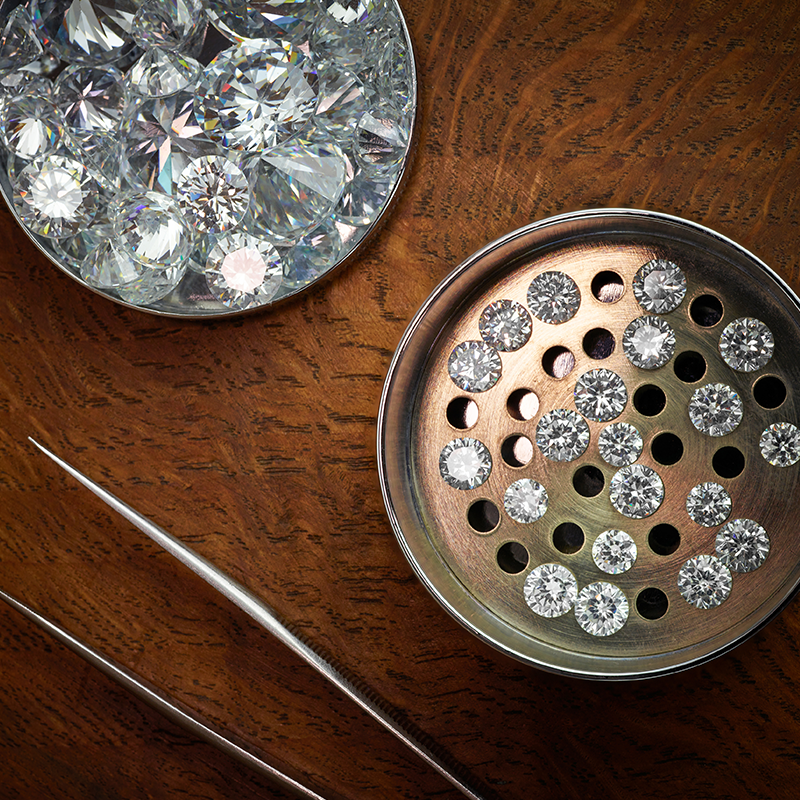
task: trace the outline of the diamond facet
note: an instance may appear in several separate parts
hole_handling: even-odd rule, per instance
[[[621,377],[608,369],[601,368],[589,371],[580,376],[574,390],[574,401],[579,412],[589,419],[602,422],[611,420],[619,416],[627,405],[628,395],[624,382]]]
[[[160,48],[151,48],[145,52],[128,73],[128,85],[135,92],[144,97],[166,97],[190,88],[203,69],[201,64],[189,56]]]
[[[694,522],[704,527],[714,527],[723,523],[729,517],[732,507],[732,501],[730,495],[719,483],[707,482],[694,486],[687,496],[686,505],[687,513]]]
[[[765,429],[760,438],[759,444],[762,455],[767,462],[774,466],[783,467],[788,467],[800,461],[800,430],[793,424],[786,422],[779,422],[771,425]]]
[[[132,22],[131,33],[137,44],[146,49],[157,47],[172,50],[182,49],[190,39],[197,35],[205,19],[203,4],[198,0],[144,0],[138,8]]]
[[[447,484],[456,489],[465,490],[476,488],[484,483],[491,473],[492,461],[489,451],[483,443],[469,437],[456,439],[450,442],[442,449],[439,459],[440,474]]]
[[[523,590],[525,600],[530,609],[539,616],[550,618],[561,616],[571,609],[577,598],[577,582],[572,572],[562,565],[552,563],[541,565],[532,570],[525,580]]]
[[[178,205],[188,221],[200,232],[220,234],[235,227],[242,221],[250,202],[248,184],[243,172],[232,162],[221,156],[202,156],[192,160],[181,173],[176,184]]]
[[[454,348],[448,360],[448,371],[453,382],[463,390],[470,392],[483,392],[493,387],[499,379],[502,373],[502,363],[499,355],[495,349],[483,341],[467,341],[461,343]]]
[[[331,221],[325,221],[298,241],[282,258],[283,266],[284,286],[290,290],[298,289],[312,282],[328,271],[336,264],[343,247],[342,238],[335,224]]]
[[[740,423],[743,417],[743,404],[739,395],[730,387],[720,382],[706,385],[695,390],[689,403],[689,416],[692,423],[698,431],[713,437],[723,436],[733,431]]]
[[[640,433],[633,425],[623,422],[617,422],[604,427],[598,438],[598,446],[601,457],[612,466],[621,467],[634,463],[641,455],[643,448],[643,439]]]
[[[175,264],[162,268],[145,267],[139,277],[132,282],[120,287],[117,292],[123,301],[139,306],[155,302],[165,297],[177,287],[186,272],[186,264]]]
[[[623,335],[623,350],[630,361],[634,366],[644,369],[655,369],[662,366],[671,359],[675,348],[675,335],[669,324],[660,317],[652,316],[645,316],[633,320],[626,328]]]
[[[312,0],[255,0],[230,2],[232,0],[208,0],[207,4],[209,16],[214,26],[225,36],[234,41],[240,42],[247,39],[270,39],[274,41],[286,40],[296,45],[302,45],[307,42],[317,15],[316,3]]]
[[[644,465],[635,464],[621,468],[613,477],[610,484],[610,499],[612,504],[620,513],[629,518],[636,519],[642,519],[651,515],[659,508],[664,498],[664,484],[659,475],[651,468]]]
[[[729,596],[732,586],[732,577],[730,571],[717,557],[709,555],[699,555],[690,559],[681,567],[678,577],[678,589],[687,602],[700,609],[708,609],[719,605]]]
[[[526,309],[520,304],[510,300],[499,300],[488,305],[483,311],[478,323],[481,336],[488,344],[501,351],[514,351],[519,349],[527,343],[531,334],[531,319]]]
[[[27,94],[5,99],[1,127],[4,142],[9,152],[25,160],[31,160],[54,151],[62,140],[63,132],[63,116],[51,100],[45,97]]]
[[[19,5],[8,15],[0,37],[0,71],[13,70],[18,70],[39,58],[44,51],[36,36],[33,21],[25,6]]]
[[[609,636],[620,630],[627,621],[629,613],[629,605],[624,593],[616,585],[605,582],[595,582],[583,588],[578,595],[575,605],[575,615],[579,625],[588,633],[595,636]]]
[[[542,273],[535,278],[530,285],[527,294],[527,303],[532,313],[543,322],[551,324],[557,324],[565,322],[574,316],[580,306],[580,293],[576,284],[569,276],[562,272],[552,271]]]
[[[116,289],[131,284],[143,276],[148,268],[117,247],[111,239],[99,244],[85,259],[80,270],[81,277],[92,286],[103,289]]]
[[[386,105],[379,108],[369,110],[361,116],[356,127],[354,142],[356,160],[362,167],[389,173],[399,169],[408,150],[410,132],[408,128],[406,118],[390,106]]]
[[[732,369],[743,372],[752,372],[762,368],[770,361],[774,350],[774,337],[769,328],[762,322],[757,319],[749,317],[743,317],[735,320],[725,327],[721,335],[719,343],[719,350],[724,360]]]
[[[567,409],[554,409],[544,414],[540,419],[536,428],[536,443],[543,455],[549,459],[562,462],[569,462],[577,458],[586,450],[590,437],[588,425],[582,417],[574,411]]]
[[[716,539],[716,550],[719,560],[731,570],[740,573],[750,572],[761,566],[768,556],[770,548],[770,540],[764,528],[755,521],[748,519],[734,519],[727,523],[718,533]]]
[[[637,547],[631,536],[625,532],[617,529],[611,529],[599,534],[592,547],[592,557],[597,567],[604,572],[611,574],[618,574],[628,571],[633,565],[637,557]]]
[[[544,486],[535,480],[524,478],[513,483],[506,489],[504,497],[504,506],[507,514],[515,521],[526,524],[534,522],[542,517],[547,510],[548,500],[547,492]]]
[[[633,280],[633,288],[634,294],[641,307],[648,312],[656,314],[664,314],[672,311],[678,307],[684,298],[687,286],[684,273],[675,263],[662,259],[656,259],[646,263],[638,270]]]
[[[326,65],[319,71],[319,96],[314,117],[315,123],[341,141],[350,141],[358,123],[368,106],[366,90],[361,80],[352,71],[341,69],[335,65]]]

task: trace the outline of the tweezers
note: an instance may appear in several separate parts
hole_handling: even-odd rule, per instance
[[[299,635],[290,630],[273,610],[241,584],[188,546],[116,497],[30,437],[30,441],[43,453],[118,513],[193,571],[264,628],[335,686],[466,796],[472,800],[484,800],[491,794],[473,779],[468,782],[464,768],[433,744],[423,743],[424,734],[414,731],[381,701],[369,696]],[[270,765],[258,750],[238,741],[228,733],[216,730],[201,716],[142,678],[82,641],[20,601],[0,591],[0,597],[21,613],[128,690],[173,721],[229,755],[302,797],[324,800],[319,794]]]

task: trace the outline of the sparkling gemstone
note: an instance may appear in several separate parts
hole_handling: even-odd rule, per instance
[[[398,31],[384,43],[375,72],[378,89],[383,96],[393,98],[395,106],[402,112],[408,114],[413,108],[415,95],[410,55],[403,35]]]
[[[364,85],[355,74],[334,64],[327,64],[319,70],[319,97],[314,117],[315,123],[332,134],[338,139],[346,141],[351,138],[360,119],[367,109],[368,101]]]
[[[543,455],[549,459],[561,462],[569,462],[579,457],[585,450],[588,445],[590,436],[588,425],[581,416],[574,411],[567,409],[554,409],[544,414],[540,419],[536,428],[536,443]]]
[[[325,221],[304,237],[283,256],[283,285],[291,290],[296,290],[311,283],[327,272],[337,263],[343,247],[342,238],[335,224],[331,221]]]
[[[753,571],[761,566],[769,554],[770,546],[770,540],[764,528],[755,521],[748,519],[734,519],[727,523],[718,533],[716,539],[716,550],[719,560],[732,571],[742,573]]]
[[[687,284],[683,271],[673,262],[661,259],[657,259],[644,264],[637,272],[633,280],[633,288],[634,294],[641,307],[649,313],[662,314],[670,312],[677,308],[683,300],[686,293]]]
[[[713,437],[723,436],[734,430],[740,423],[743,417],[743,404],[739,395],[730,387],[721,383],[711,383],[695,390],[689,403],[689,416],[692,423],[698,431]]]
[[[354,142],[356,160],[365,168],[393,172],[400,168],[408,150],[410,134],[409,121],[390,106],[386,105],[364,113],[356,127]]]
[[[199,76],[203,68],[199,62],[189,56],[160,48],[153,47],[145,52],[128,73],[128,84],[133,91],[144,97],[166,97],[189,88]]]
[[[543,322],[551,324],[557,324],[565,322],[574,316],[580,306],[580,295],[577,285],[569,276],[562,272],[552,271],[542,273],[535,278],[530,285],[527,294],[527,302],[532,313]]]
[[[249,189],[244,173],[232,162],[221,156],[201,156],[190,161],[181,173],[176,184],[178,206],[190,224],[203,233],[221,233],[236,227],[244,217],[249,203]]]
[[[592,548],[592,557],[597,567],[604,572],[611,574],[618,574],[628,571],[636,561],[637,555],[637,547],[631,536],[622,530],[610,529],[600,534],[595,541]]]
[[[331,214],[344,191],[346,162],[340,148],[331,140],[320,135],[299,137],[266,152],[251,173],[251,198],[249,227],[268,232],[274,241],[289,244],[296,242]]]
[[[49,155],[38,158],[21,171],[13,188],[14,206],[22,221],[31,231],[47,238],[58,238],[72,236],[88,227],[98,210],[99,187],[84,166],[73,159],[60,155]]]
[[[678,577],[678,589],[687,602],[700,609],[707,609],[718,606],[729,596],[732,586],[732,577],[729,569],[716,556],[706,555],[699,555],[690,559],[681,567]]]
[[[131,32],[134,41],[145,49],[156,47],[172,50],[182,49],[192,39],[197,36],[205,21],[203,5],[199,0],[144,0],[138,8],[132,21]]]
[[[762,433],[759,444],[762,455],[768,463],[774,466],[787,467],[796,464],[800,458],[800,430],[793,424],[786,422],[779,422],[771,425]]]
[[[612,466],[621,467],[634,463],[641,455],[643,448],[643,439],[640,433],[633,425],[622,422],[616,422],[604,427],[598,438],[598,446],[601,457]]]
[[[636,519],[643,519],[653,514],[660,506],[664,498],[664,484],[659,475],[651,468],[644,465],[634,464],[622,468],[613,476],[610,485],[610,499],[612,504],[620,513],[629,518]]]
[[[732,369],[743,372],[752,372],[762,368],[770,361],[774,348],[774,337],[769,328],[762,322],[755,318],[746,317],[735,320],[725,327],[721,335],[719,343],[719,350],[724,360]]]
[[[315,0],[252,0],[248,2],[225,0],[207,0],[208,13],[213,25],[225,36],[234,41],[240,42],[246,39],[256,39],[287,40],[296,45],[301,45],[308,41],[317,13]]]
[[[63,118],[60,112],[50,99],[36,95],[20,95],[5,100],[2,121],[2,130],[3,140],[9,152],[18,157],[28,161],[47,154],[55,150],[62,140],[63,130]]]
[[[446,483],[452,487],[461,490],[467,490],[475,488],[483,484],[490,475],[492,467],[492,459],[489,451],[483,443],[473,438],[459,438],[450,442],[442,449],[439,459],[440,474]]]
[[[629,606],[626,596],[619,588],[612,584],[604,582],[595,582],[583,588],[578,595],[575,604],[575,614],[578,624],[588,633],[595,636],[609,636],[620,630],[627,621],[629,613]]]
[[[83,262],[80,269],[80,275],[89,285],[103,289],[117,289],[132,283],[142,277],[149,268],[134,259],[128,254],[119,249],[113,241],[107,240],[96,247]]]
[[[320,0],[323,10],[338,23],[347,26],[358,24],[363,24],[374,19],[380,13],[382,4],[379,0]]]
[[[146,192],[122,197],[114,205],[111,215],[116,240],[120,248],[142,263],[155,269],[185,264],[193,249],[193,236],[174,200],[166,195],[153,192]]]
[[[532,570],[525,580],[523,590],[525,600],[530,609],[539,616],[550,618],[561,616],[569,611],[578,597],[577,582],[571,571],[561,565],[551,563],[541,565]]]
[[[623,335],[623,348],[626,355],[634,366],[644,369],[655,369],[662,366],[670,360],[674,352],[675,346],[675,335],[669,324],[660,317],[652,316],[645,316],[633,320],[626,328]]]
[[[531,335],[531,317],[521,304],[506,299],[493,302],[484,309],[478,323],[481,336],[486,343],[501,351],[514,351],[519,349],[527,343]]]
[[[69,238],[54,239],[51,244],[52,248],[58,255],[62,263],[79,273],[84,263],[89,256],[99,245],[107,240],[109,235],[109,225],[97,225],[97,216],[91,226]]]
[[[611,420],[619,416],[627,405],[628,395],[624,382],[621,377],[608,369],[600,368],[585,373],[577,380],[574,392],[574,401],[579,412],[589,419],[602,422]]]
[[[732,501],[729,494],[719,483],[707,482],[694,486],[687,496],[686,507],[687,513],[694,522],[705,527],[714,527],[723,523],[728,517],[732,508]]]
[[[182,279],[186,270],[186,264],[175,264],[162,268],[155,268],[145,267],[140,276],[132,282],[121,287],[116,291],[122,300],[136,306],[146,305],[162,299],[175,289]]]
[[[0,96],[4,103],[6,99],[22,94],[29,95],[38,95],[52,99],[53,85],[50,79],[27,69],[5,72],[4,74],[0,73]]]
[[[327,61],[335,62],[343,67],[358,70],[364,62],[368,52],[367,36],[361,26],[344,26],[328,15],[323,15],[322,19],[318,20],[311,34],[311,49],[319,63]]]
[[[495,348],[482,341],[467,341],[461,343],[454,348],[448,360],[448,371],[453,382],[463,390],[470,392],[481,392],[486,391],[495,385],[501,376],[502,372],[502,363],[500,357]]]
[[[542,517],[547,510],[548,500],[547,492],[544,486],[535,480],[524,478],[513,483],[506,489],[504,497],[504,506],[507,514],[515,521],[526,524],[534,522]]]
[[[368,226],[376,220],[387,203],[395,187],[395,183],[391,178],[381,175],[371,175],[365,170],[359,170],[353,179],[345,187],[341,198],[334,211],[334,217],[339,221],[345,224],[355,226]]]
[[[18,6],[8,15],[0,37],[0,71],[11,70],[18,70],[34,61],[42,56],[44,50],[37,38],[33,21],[27,9],[23,6]]]
[[[266,40],[251,40],[221,52],[209,65],[197,88],[198,106],[198,119],[210,137],[230,149],[254,152],[274,147],[301,131],[313,114],[316,105],[318,77],[312,63],[303,53],[286,42],[282,44]]]
[[[240,231],[235,231],[219,238],[209,257],[206,271],[207,283],[212,294],[226,306],[240,310],[254,308],[269,302],[280,288],[283,276],[283,267],[280,256],[272,244],[265,240]]]

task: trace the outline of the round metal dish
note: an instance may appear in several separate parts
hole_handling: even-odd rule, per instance
[[[793,596],[800,578],[800,545],[795,534],[799,463],[775,467],[763,452],[762,435],[774,423],[798,423],[796,387],[800,386],[800,310],[797,296],[772,270],[734,242],[692,222],[648,211],[594,210],[563,215],[524,227],[485,247],[460,266],[438,286],[406,330],[388,372],[380,409],[378,441],[380,481],[391,523],[405,554],[427,588],[450,613],[477,636],[511,656],[547,670],[584,678],[631,679],[668,673],[706,661],[732,648],[767,622]],[[494,301],[511,300],[528,309],[528,288],[544,272],[563,272],[575,282],[581,303],[572,318],[550,325],[532,314],[532,336],[514,352],[499,352],[502,376],[486,391],[465,391],[449,375],[448,360],[459,343],[481,341],[480,315]],[[638,303],[632,283],[642,266],[657,258],[674,263],[686,277],[686,293],[675,310],[654,314],[674,331],[675,347],[667,362],[654,368],[637,367],[628,356],[624,333],[634,319],[652,314]],[[588,416],[589,446],[569,462],[546,457],[537,440],[541,418],[554,408],[576,413],[575,384],[581,376],[602,368],[621,378],[628,393],[623,410],[601,422]],[[629,610],[618,630],[597,635],[579,623],[575,603],[558,616],[545,617],[527,605],[524,589],[528,576],[543,564],[559,564],[574,576],[579,592],[598,582],[615,587],[617,613],[624,597]],[[684,566],[702,556],[724,561],[716,541],[733,520],[754,520],[768,535],[769,555],[749,571],[728,569],[728,593],[712,607],[697,607],[678,585]],[[663,500],[655,511],[631,519],[612,502],[612,482],[619,469],[602,458],[597,440],[611,421],[632,424],[641,434],[644,449],[634,463],[657,473],[664,486]],[[734,369],[720,353],[720,338],[734,320],[754,317],[774,332],[774,349],[767,363],[746,371]],[[473,488],[455,488],[444,480],[440,460],[448,442],[466,438],[481,441],[492,457],[489,478]],[[720,383],[739,396],[743,413],[735,429],[715,436],[699,430],[687,413],[699,390]],[[602,571],[593,558],[593,542],[606,530],[624,530],[637,546],[634,566],[616,575]],[[532,522],[515,521],[503,503],[508,486],[525,477],[544,485],[550,498],[544,515]],[[689,490],[708,481],[723,487],[733,504],[725,522],[701,525],[686,511]]]

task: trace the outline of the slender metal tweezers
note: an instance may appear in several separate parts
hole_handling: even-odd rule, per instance
[[[344,693],[359,706],[471,800],[484,800],[489,794],[484,790],[479,791],[463,777],[464,768],[453,763],[448,755],[434,753],[435,744],[423,744],[420,733],[411,733],[409,724],[400,722],[393,711],[385,709],[378,700],[371,698],[337,668],[283,623],[274,611],[242,585],[182,542],[133,509],[34,440],[29,439],[36,447],[113,509],[216,589]],[[87,645],[14,598],[0,591],[0,597],[118,682],[167,716],[225,752],[303,796],[322,800],[320,796],[268,764],[261,758],[236,743],[226,734],[218,733],[205,723],[199,715],[181,706],[171,698],[115,662]]]

